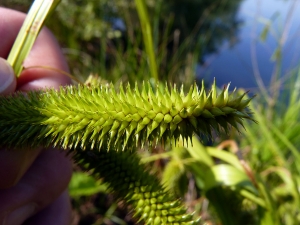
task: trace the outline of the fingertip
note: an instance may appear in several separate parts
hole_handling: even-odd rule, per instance
[[[10,94],[14,92],[16,88],[16,77],[14,74],[14,73],[13,69],[5,59],[1,58],[0,59],[0,94],[5,95],[6,95]]]
[[[3,189],[9,188],[15,185],[21,179],[24,174],[41,152],[42,148],[37,148],[35,149],[26,150],[22,149],[13,149],[9,150],[1,149],[0,152],[0,190]]]
[[[48,225],[52,225],[54,224],[59,225],[63,225],[70,224],[71,222],[72,214],[70,198],[66,189],[52,204],[48,206],[36,215],[30,219],[25,222],[24,225],[41,225],[39,224]]]

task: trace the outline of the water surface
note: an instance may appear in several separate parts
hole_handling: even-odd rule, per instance
[[[211,82],[215,76],[217,79],[217,84],[221,86],[231,81],[231,86],[241,87],[249,89],[257,90],[257,82],[256,77],[261,77],[264,85],[268,87],[270,84],[271,78],[276,72],[276,66],[281,61],[281,77],[287,79],[290,73],[300,62],[300,1],[296,0],[243,0],[240,5],[237,16],[241,23],[237,33],[236,41],[233,46],[229,39],[223,42],[217,53],[207,55],[204,59],[204,64],[197,67],[197,77],[201,79],[204,78]],[[277,61],[272,60],[272,56],[278,47],[281,49],[282,60]],[[264,42],[261,38],[263,31],[268,27]]]

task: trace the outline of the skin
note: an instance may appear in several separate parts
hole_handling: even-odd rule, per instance
[[[52,149],[28,149],[27,151],[15,149],[14,150],[0,149],[0,225],[18,225],[22,224],[31,225],[54,225],[66,225],[70,223],[70,218],[71,212],[70,201],[66,189],[71,176],[72,164],[69,158],[65,156],[64,152]],[[4,59],[6,59],[23,22],[25,17],[23,13],[0,7],[0,94],[3,95],[11,94],[16,91],[27,91],[37,89],[50,88],[57,88],[62,85],[70,84],[70,79],[59,73],[44,69],[32,69],[24,70],[21,75],[17,80],[13,74],[12,69]],[[57,42],[49,30],[43,29],[40,34],[35,43],[32,50],[24,63],[24,67],[37,66],[47,66],[68,72],[68,66]]]

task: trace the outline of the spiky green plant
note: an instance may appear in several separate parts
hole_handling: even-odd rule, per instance
[[[134,216],[144,220],[145,224],[161,225],[174,224],[180,224],[184,225],[193,224],[198,224],[199,220],[193,220],[193,216],[191,214],[187,214],[185,209],[178,199],[177,199],[169,192],[162,187],[156,177],[152,175],[150,175],[144,166],[140,165],[140,160],[137,154],[131,152],[101,151],[84,151],[77,149],[74,159],[85,168],[92,171],[93,175],[98,177],[102,177],[109,185],[119,199],[124,199],[129,204],[133,206],[135,212]]]
[[[221,127],[227,132],[230,124],[237,129],[243,118],[251,119],[249,112],[246,107],[251,99],[243,99],[245,95],[237,96],[233,93],[228,94],[228,85],[218,96],[215,84],[207,95],[203,85],[200,91],[195,83],[190,89],[186,96],[182,87],[180,92],[174,87],[169,90],[167,86],[162,89],[158,87],[154,93],[150,84],[143,84],[141,90],[136,86],[132,91],[128,84],[125,92],[122,84],[117,92],[113,86],[88,87],[84,86],[62,88],[58,91],[52,90],[45,92],[32,92],[26,95],[20,93],[10,97],[0,97],[0,142],[2,146],[11,147],[36,147],[40,145],[47,146],[57,146],[67,149],[76,147],[100,149],[104,142],[109,147],[119,150],[131,149],[135,146],[153,145],[160,141],[177,140],[182,137],[186,142],[195,133],[210,136],[213,129],[219,132]]]

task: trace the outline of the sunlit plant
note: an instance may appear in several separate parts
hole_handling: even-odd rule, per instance
[[[243,124],[243,119],[251,120],[251,114],[247,107],[251,99],[246,97],[246,93],[239,95],[234,91],[230,94],[228,86],[218,93],[214,83],[209,93],[205,89],[203,84],[200,89],[195,83],[186,94],[183,87],[179,89],[174,85],[161,85],[153,86],[146,81],[141,85],[136,84],[134,88],[122,84],[116,88],[113,84],[107,85],[78,85],[63,87],[58,90],[34,91],[27,94],[17,93],[12,96],[0,96],[0,143],[1,147],[25,149],[39,147],[58,147],[71,152],[76,163],[92,173],[95,177],[103,179],[118,198],[133,206],[134,216],[148,224],[200,224],[199,220],[187,212],[180,200],[143,166],[136,152],[138,148],[146,149],[159,143],[165,144],[181,141],[186,145],[192,145],[192,138],[195,133],[200,137],[206,136],[213,139],[213,132],[218,133],[222,131],[228,133],[231,126],[237,129]],[[11,54],[8,60],[12,65],[17,75],[23,70],[21,64],[29,51],[39,31],[34,24],[41,24],[58,1],[35,1],[40,7],[33,6],[25,23],[26,29],[22,29]],[[151,44],[146,48],[151,52]],[[152,41],[147,38],[145,44]],[[154,64],[153,56],[150,63]],[[156,80],[158,75],[152,75]]]

